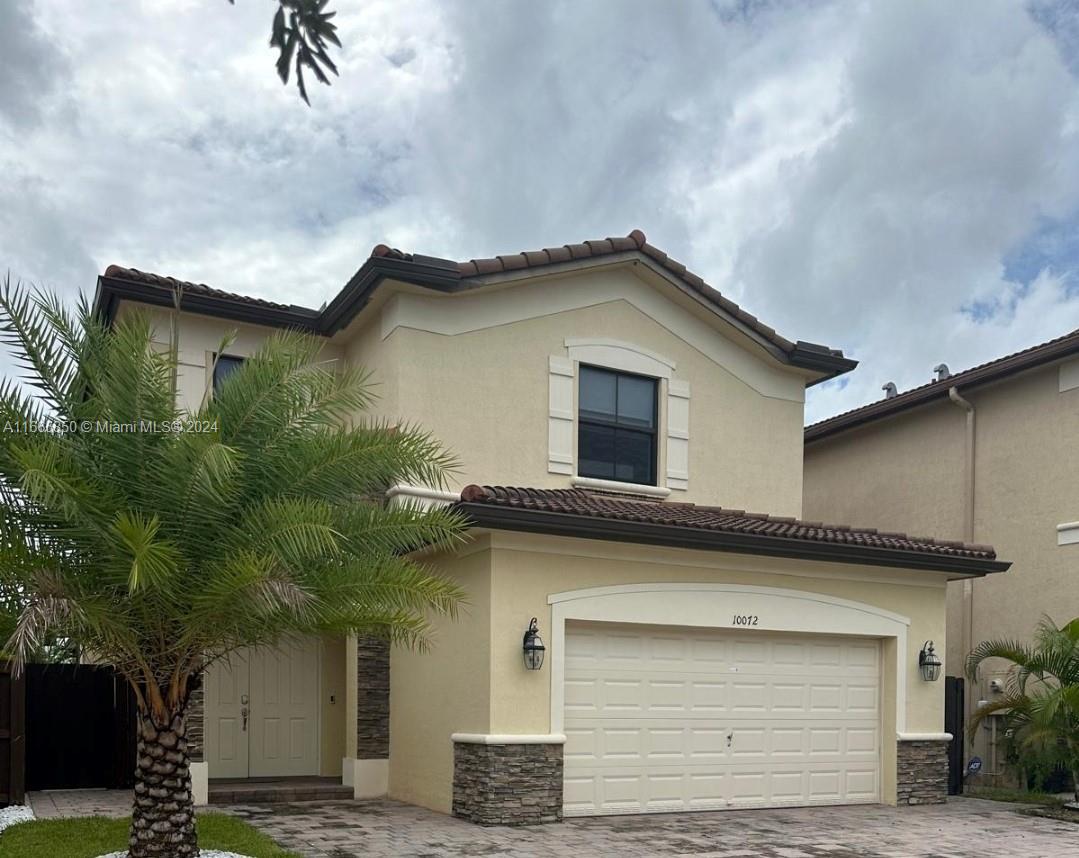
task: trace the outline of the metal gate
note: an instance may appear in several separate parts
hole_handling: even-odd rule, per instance
[[[26,667],[26,786],[28,790],[91,788],[125,788],[133,786],[135,765],[136,711],[133,693],[125,681],[108,666],[69,664],[31,664]]]
[[[945,681],[945,731],[953,735],[948,751],[948,794],[953,795],[962,794],[964,774],[965,710],[965,679],[958,677],[946,676]]]

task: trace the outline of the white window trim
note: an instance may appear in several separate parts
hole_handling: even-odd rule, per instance
[[[590,339],[568,338],[564,342],[568,356],[572,361],[635,374],[659,378],[670,379],[677,366],[674,361],[648,349],[628,342],[603,338]]]
[[[570,476],[573,485],[661,498],[669,496],[672,490],[685,492],[689,484],[689,410],[690,388],[689,383],[673,378],[677,366],[674,360],[637,344],[606,338],[565,338],[566,356],[552,355],[549,359],[549,429],[548,472]],[[658,389],[657,396],[666,395],[666,407],[659,414],[665,425],[656,426],[657,485],[651,486],[583,477],[577,474],[575,456],[577,403],[574,398],[577,368],[581,363],[665,380],[666,386]],[[665,437],[664,457],[660,458],[661,442]]]
[[[1058,546],[1074,544],[1079,544],[1079,521],[1058,524],[1056,528],[1057,532]]]
[[[907,646],[910,619],[874,606],[812,592],[750,585],[693,583],[646,583],[582,589],[551,594],[547,601],[551,608],[551,639],[548,649],[551,680],[550,732],[564,734],[565,623],[572,620],[728,629],[744,632],[744,628],[716,624],[719,619],[728,617],[733,611],[756,614],[760,619],[759,630],[895,639],[895,727],[897,734],[905,734],[908,673],[917,668]]]
[[[576,487],[592,489],[608,492],[618,492],[661,499],[670,496],[670,488],[660,486],[622,482],[574,475],[571,479],[571,483]]]

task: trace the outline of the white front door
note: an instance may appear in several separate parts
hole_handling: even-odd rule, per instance
[[[878,802],[880,791],[880,644],[875,640],[798,634],[746,633],[679,627],[577,623],[566,627],[564,809],[566,816],[773,806]]]
[[[215,665],[208,671],[206,679],[205,726],[206,755],[210,778],[275,777],[319,774],[319,640],[311,638],[296,642],[284,642],[277,647],[243,651],[233,655],[229,662]]]
[[[250,666],[250,777],[259,777],[318,774],[318,725],[319,665],[317,640],[309,639],[299,642],[281,644],[277,649],[262,649],[254,651]]]

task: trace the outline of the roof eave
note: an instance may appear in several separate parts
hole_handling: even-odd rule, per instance
[[[810,443],[852,428],[884,418],[933,401],[947,399],[951,388],[962,390],[978,387],[1079,354],[1079,335],[1075,335],[974,369],[959,373],[938,383],[884,400],[879,400],[854,411],[839,415],[807,427],[804,432],[804,442]]]
[[[326,336],[330,336],[346,326],[367,304],[383,280],[390,279],[421,286],[448,293],[460,289],[461,276],[456,264],[448,260],[430,258],[423,262],[385,257],[371,257],[361,267],[322,312],[320,322],[321,330]]]
[[[238,322],[280,328],[296,329],[319,334],[318,325],[319,314],[315,311],[305,312],[283,308],[264,306],[220,295],[212,295],[188,290],[182,294],[181,310]],[[158,285],[102,275],[98,279],[93,312],[109,326],[114,321],[119,302],[123,300],[169,308],[175,306],[175,290],[170,286]]]
[[[459,501],[452,507],[463,513],[474,526],[591,539],[735,553],[951,573],[958,576],[977,577],[1006,571],[1012,563],[1003,561],[835,543],[821,543],[755,534],[732,533],[618,519],[611,519]]]
[[[857,367],[859,362],[856,360],[808,346],[800,341],[788,355],[789,362],[794,366],[813,371],[820,374],[808,382],[806,386],[812,386],[830,380],[853,370]]]

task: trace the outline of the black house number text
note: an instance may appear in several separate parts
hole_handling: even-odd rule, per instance
[[[736,614],[733,615],[732,624],[736,626],[758,626],[758,615],[742,615]]]

